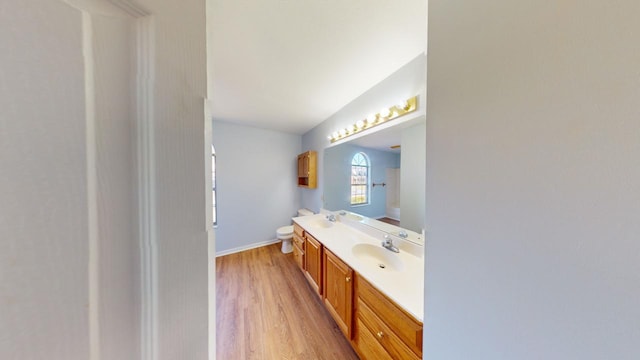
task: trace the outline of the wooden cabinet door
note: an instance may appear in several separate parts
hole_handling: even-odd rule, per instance
[[[305,252],[305,275],[313,288],[320,296],[322,293],[322,244],[310,235],[306,233]]]
[[[304,167],[305,159],[304,154],[300,154],[297,159],[298,167],[298,177],[305,177],[307,176],[304,171]]]
[[[309,157],[308,153],[305,153],[303,156],[301,173],[303,177],[308,177],[309,175]]]
[[[325,305],[344,334],[351,340],[352,328],[352,310],[353,306],[352,302],[353,294],[353,270],[339,258],[324,248],[323,297]]]
[[[304,270],[304,253],[297,244],[293,244],[293,253],[295,261],[298,266],[301,270]]]

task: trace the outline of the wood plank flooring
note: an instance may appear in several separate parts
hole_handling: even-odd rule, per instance
[[[387,217],[383,217],[383,218],[376,219],[378,220],[389,224],[391,224],[396,226],[400,226],[400,221],[392,219]]]
[[[359,358],[326,310],[319,297],[314,293],[294,261],[292,254],[281,254],[279,243],[271,245],[216,258],[216,312],[217,359],[226,360],[243,359],[295,359],[316,360],[333,359],[346,360]]]

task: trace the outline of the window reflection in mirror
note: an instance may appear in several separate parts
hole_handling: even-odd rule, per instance
[[[369,176],[370,170],[368,156],[363,152],[358,152],[353,157],[351,163],[350,186],[350,205],[365,205],[369,203],[369,193],[370,185]]]
[[[340,144],[324,149],[324,197],[323,208],[333,211],[345,210],[385,222],[394,224],[393,220],[398,221],[400,227],[419,233],[424,230],[425,208],[426,123],[424,116]],[[357,169],[360,175],[355,177],[359,184],[354,184],[354,164],[356,160],[361,164],[366,164],[367,185],[356,189],[361,192],[364,188],[368,190],[367,202],[353,202],[353,188],[364,181],[362,168]],[[364,161],[357,154],[366,154]]]

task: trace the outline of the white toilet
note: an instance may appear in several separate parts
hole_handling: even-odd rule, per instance
[[[293,231],[294,233],[293,224],[288,226],[284,226],[277,229],[277,238],[282,240],[282,246],[281,251],[286,254],[293,251],[292,245]],[[314,215],[313,211],[306,209],[298,209],[298,216],[305,216]]]

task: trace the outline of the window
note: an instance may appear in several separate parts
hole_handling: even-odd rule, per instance
[[[212,209],[213,225],[216,226],[217,224],[217,214],[216,207],[217,203],[216,198],[217,200],[216,191],[216,159],[215,150],[212,144],[212,168],[211,166],[212,172]]]
[[[369,161],[365,153],[360,152],[354,155],[351,164],[351,205],[368,204],[369,186]]]

